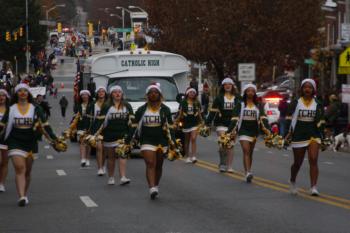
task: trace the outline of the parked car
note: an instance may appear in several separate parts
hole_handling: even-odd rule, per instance
[[[278,109],[279,102],[266,102],[264,106],[264,110],[268,120],[268,123],[271,125],[275,123],[278,123],[279,118],[280,114],[280,111]]]

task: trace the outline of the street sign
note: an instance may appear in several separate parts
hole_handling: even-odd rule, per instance
[[[316,62],[312,59],[306,59],[305,58],[304,63],[310,65],[315,65]]]
[[[341,26],[341,31],[342,29],[341,33],[342,31],[341,36],[342,40],[349,41],[350,41],[350,24],[346,23],[343,23]]]
[[[56,21],[50,21],[44,20],[40,20],[39,23],[39,25],[50,26],[56,26]]]
[[[128,33],[132,32],[132,29],[130,28],[116,28],[116,32],[123,33]]]
[[[350,48],[346,48],[344,52],[341,53],[339,59],[339,63],[338,74],[350,74]]]
[[[255,63],[240,63],[238,66],[238,77],[239,81],[255,81]]]

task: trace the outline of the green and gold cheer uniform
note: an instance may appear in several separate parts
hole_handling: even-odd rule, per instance
[[[0,135],[0,150],[7,150],[8,148],[9,147],[5,144],[4,140],[4,136],[6,135],[2,134],[4,135]],[[4,109],[4,111],[0,111],[0,120],[1,122],[4,116],[8,110],[8,108]]]
[[[287,127],[289,128],[292,135],[292,148],[297,148],[306,147],[312,142],[316,142],[321,145],[321,139],[323,138],[324,134],[325,121],[324,118],[324,112],[322,104],[319,103],[314,97],[309,104],[302,97],[297,100],[293,101],[290,105],[288,109],[286,120],[287,120]]]
[[[38,148],[38,140],[42,134],[39,131],[38,123],[42,126],[42,129],[48,137],[52,140],[56,140],[57,138],[46,120],[45,116],[41,108],[32,104],[28,104],[28,108],[26,112],[21,112],[19,109],[18,104],[13,104],[10,108],[5,115],[1,121],[3,129],[5,129],[5,143],[8,147],[9,152],[8,153],[9,156],[17,155],[25,157],[31,156],[32,154],[37,152]]]
[[[101,131],[101,135],[103,136],[103,145],[106,147],[117,147],[118,145],[117,140],[121,139],[125,139],[131,133],[132,129],[132,122],[135,117],[133,113],[133,110],[131,106],[127,101],[122,103],[123,106],[119,110],[113,105],[107,105],[103,106],[99,116],[96,117],[93,125],[92,134],[94,134],[98,131]]]
[[[201,106],[199,102],[198,101],[192,102],[193,101],[184,100],[180,105],[180,112],[178,120],[179,121],[183,123],[183,132],[186,133],[192,132],[197,130],[199,125],[202,123],[201,110]]]
[[[220,94],[214,101],[212,107],[209,112],[209,114],[206,120],[206,125],[210,125],[213,120],[217,131],[227,131],[228,127],[230,126],[231,120],[235,106],[237,106],[240,102],[240,96],[232,96],[232,98],[228,98],[225,94]]]
[[[243,101],[242,103],[236,106],[234,110],[234,113],[232,118],[232,122],[227,132],[237,131],[239,137],[239,141],[247,141],[254,142],[259,134],[259,129],[262,129],[266,133],[268,133],[270,128],[265,114],[263,108],[254,104],[250,105],[246,105]]]
[[[78,118],[77,126],[77,132],[78,136],[80,136],[87,132],[90,129],[93,118],[93,116],[91,113],[91,109],[93,109],[93,104],[89,102],[90,103],[84,104],[82,103],[78,105],[77,106],[75,109],[75,118]]]
[[[164,154],[166,152],[169,145],[169,136],[171,141],[175,143],[175,137],[173,127],[173,122],[170,109],[166,105],[162,104],[158,110],[152,110],[146,103],[137,110],[135,115],[135,119],[133,124],[133,128],[137,130],[136,132],[139,138],[141,147],[141,151],[145,150],[156,151],[160,148],[162,148]],[[129,143],[132,137],[132,132],[126,141]]]

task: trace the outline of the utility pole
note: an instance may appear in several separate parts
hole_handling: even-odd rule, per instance
[[[348,25],[350,22],[350,0],[346,0],[345,18],[345,21]],[[348,124],[350,121],[350,103],[348,103]],[[347,83],[349,86],[350,82],[350,76],[348,73],[347,78]]]
[[[29,47],[28,43],[29,39],[29,31],[28,14],[29,14],[28,9],[28,0],[26,0],[26,73],[29,74],[29,60],[30,62],[29,55]]]

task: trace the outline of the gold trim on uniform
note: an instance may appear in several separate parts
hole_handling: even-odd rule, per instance
[[[102,116],[98,116],[95,118],[101,120],[105,119],[106,116],[104,115]]]
[[[213,112],[220,112],[220,110],[215,108],[212,108],[208,111]]]

